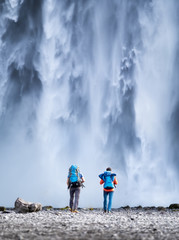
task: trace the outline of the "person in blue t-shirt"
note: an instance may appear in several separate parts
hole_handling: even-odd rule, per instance
[[[75,165],[72,165],[69,169],[69,173],[67,179],[67,185],[69,189],[70,193],[70,202],[69,200],[70,210],[73,212],[79,212],[77,211],[79,200],[80,192],[80,188],[85,181],[85,179],[83,175],[79,172],[79,168]],[[74,174],[73,172],[74,170]]]

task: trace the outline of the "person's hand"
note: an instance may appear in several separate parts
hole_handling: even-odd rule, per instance
[[[82,176],[81,183],[85,182],[84,176],[83,178]]]

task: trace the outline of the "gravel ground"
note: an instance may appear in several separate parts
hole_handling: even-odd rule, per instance
[[[68,210],[50,209],[52,210],[43,210],[39,212],[23,214],[10,211],[7,213],[0,212],[0,239],[51,239],[107,239],[115,239],[128,240],[132,239],[136,240],[151,239],[160,239],[158,240],[166,239],[173,240],[179,239],[179,211],[166,209],[162,210],[152,209],[127,209],[122,208],[118,209],[114,209],[112,213],[105,213],[100,209],[95,209],[91,210],[87,209],[80,209],[78,213],[72,213]]]

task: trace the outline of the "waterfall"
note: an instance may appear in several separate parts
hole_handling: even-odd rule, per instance
[[[30,0],[1,0],[0,5],[0,160],[1,167],[0,184],[1,197],[0,204],[12,206],[17,197],[21,197],[27,200],[40,202],[44,205],[67,206],[69,196],[66,187],[66,180],[69,166],[74,163],[79,166],[86,179],[85,187],[81,192],[80,203],[81,207],[102,207],[102,188],[99,184],[98,174],[102,172],[109,166],[116,172],[119,184],[114,197],[114,208],[123,205],[167,205],[178,200],[179,156],[178,144],[179,140],[178,128],[179,110],[178,78],[179,42],[178,33],[179,13],[179,2],[175,0],[168,1],[156,0],[102,0],[98,1],[92,0],[46,0],[42,1]]]

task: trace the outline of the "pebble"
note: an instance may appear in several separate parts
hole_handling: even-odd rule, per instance
[[[32,213],[20,214],[14,212],[6,213],[0,213],[0,239],[42,239],[46,240],[55,239],[115,239],[123,240],[138,239],[144,240],[145,239],[151,239],[170,240],[179,239],[179,211],[167,210],[161,214],[158,210],[147,210],[139,209],[141,210],[127,209],[128,210],[121,209],[113,210],[113,212],[109,214],[108,213],[104,214],[102,209],[89,210],[85,209],[80,209],[78,213],[72,213],[67,210],[52,210],[43,210],[39,212]]]

